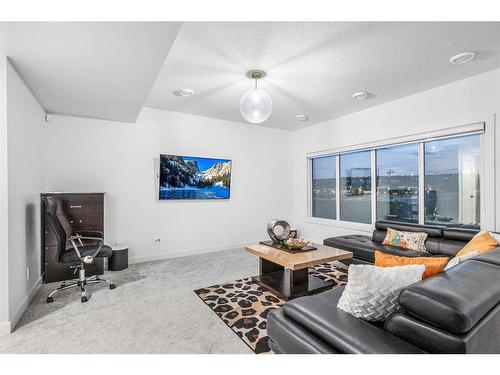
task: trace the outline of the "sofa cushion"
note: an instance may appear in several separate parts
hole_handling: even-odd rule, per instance
[[[498,245],[495,239],[488,232],[484,231],[479,233],[475,236],[457,253],[457,256],[462,256],[467,254],[471,252],[478,252],[481,254],[486,253],[496,248]]]
[[[377,221],[375,224],[376,229],[386,231],[388,227],[396,230],[403,231],[416,232],[420,232],[427,233],[429,237],[442,237],[443,229],[441,226],[423,225],[407,223],[401,223],[390,221],[381,220],[383,221]]]
[[[400,304],[412,314],[446,331],[458,333],[463,333],[468,331],[490,310],[500,301],[500,267],[495,265],[470,259],[455,267],[403,289],[400,294],[399,299]]]
[[[500,325],[500,304],[498,304],[467,333],[459,334],[451,334],[432,325],[423,322],[403,310],[391,316],[386,322],[384,328],[395,335],[430,353],[472,353],[477,354],[496,353],[500,353],[500,337],[498,334],[498,328]]]
[[[287,302],[282,308],[285,317],[290,319],[306,329],[309,333],[326,342],[335,350],[342,353],[422,353],[423,351],[383,330],[377,326],[357,318],[337,308],[338,301],[345,287],[340,287],[330,291],[312,296],[303,297]],[[271,328],[271,337],[274,341]]]
[[[449,261],[448,257],[432,257],[427,256],[417,257],[403,257],[395,256],[390,254],[386,254],[380,251],[375,251],[375,266],[382,267],[391,267],[407,265],[411,265],[420,264],[425,266],[425,271],[423,274],[422,279],[427,278],[444,270],[446,266]]]
[[[379,243],[372,241],[369,236],[361,235],[347,235],[345,236],[334,237],[323,240],[325,245],[334,247],[353,252],[353,257],[359,259],[373,263],[374,261],[374,252],[377,250],[394,255],[410,257],[417,257],[422,256],[423,253],[415,250],[406,250],[395,247],[383,245]]]
[[[465,242],[469,242],[478,232],[478,230],[476,230],[465,228],[456,228],[453,227],[449,228],[445,228],[443,231],[443,238],[453,240]]]
[[[437,251],[432,250],[429,246],[428,251],[434,254],[447,255],[445,256],[453,257],[465,246],[466,242],[456,240],[446,239],[437,239],[439,242]]]
[[[492,264],[499,266],[500,266],[500,247],[491,251],[477,256],[472,259],[475,261],[479,261]]]
[[[274,352],[292,354],[301,354],[334,353],[337,352],[321,339],[311,334],[301,326],[284,316],[282,309],[273,309],[267,316],[267,332],[270,339],[268,344]]]

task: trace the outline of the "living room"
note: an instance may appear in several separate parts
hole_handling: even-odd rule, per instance
[[[18,22],[18,18],[0,21],[0,130],[1,150],[0,242],[0,354],[259,354],[418,354],[488,354],[500,354],[500,199],[498,195],[500,180],[498,114],[500,110],[500,23],[483,15],[467,21],[398,18],[396,22],[367,18],[348,21],[300,18],[272,22],[255,17],[244,22],[229,13],[226,20],[191,20],[180,15],[176,19],[135,22],[115,19],[81,22]],[[76,19],[61,12],[61,21]]]

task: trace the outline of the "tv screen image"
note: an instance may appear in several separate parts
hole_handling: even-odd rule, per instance
[[[231,172],[231,160],[187,156],[169,155],[161,154],[160,159],[159,190],[159,200],[183,200],[230,199]]]

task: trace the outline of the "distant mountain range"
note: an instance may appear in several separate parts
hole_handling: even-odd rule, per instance
[[[214,165],[210,168],[201,174],[203,181],[209,182],[213,184],[218,183],[225,187],[229,187],[230,183],[231,173],[231,162],[226,162],[224,163],[219,163]]]

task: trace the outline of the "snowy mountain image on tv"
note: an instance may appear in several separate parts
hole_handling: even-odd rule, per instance
[[[163,200],[185,200],[208,199],[230,199],[231,170],[231,160],[194,157],[170,155],[160,155],[160,178],[159,198]]]

